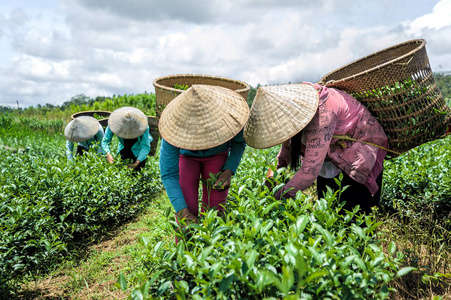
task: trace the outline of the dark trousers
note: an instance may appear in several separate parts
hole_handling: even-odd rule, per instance
[[[382,180],[383,170],[380,175],[377,177],[376,181],[379,187],[379,189],[376,194],[372,196],[368,189],[364,185],[357,182],[352,179],[346,174],[342,172],[344,176],[341,185],[343,187],[349,185],[349,187],[341,194],[340,201],[347,201],[343,208],[343,209],[347,210],[352,211],[356,205],[360,205],[360,211],[366,213],[371,213],[371,207],[379,206],[380,201]],[[337,190],[338,186],[335,182],[334,178],[329,178],[317,177],[317,188],[318,198],[323,197],[323,193],[327,192],[326,186],[329,186],[333,190]],[[338,180],[339,175],[335,176]]]
[[[137,158],[133,153],[131,150],[131,149],[132,148],[128,149],[125,148],[120,151],[121,159],[124,160],[128,159],[133,160],[132,163],[134,163],[135,162]],[[146,159],[144,159],[144,160],[140,162],[136,168],[133,170],[138,171],[139,171],[144,167],[146,163]]]
[[[84,156],[83,155],[85,154],[83,153],[89,150],[85,148],[79,145],[78,145],[76,149],[76,155]]]

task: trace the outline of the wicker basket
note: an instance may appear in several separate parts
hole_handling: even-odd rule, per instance
[[[430,66],[425,46],[426,42],[422,38],[405,42],[382,50],[350,63],[324,76],[319,83],[328,87],[337,88],[350,94],[365,105],[376,117],[383,127],[389,139],[390,149],[401,153],[426,142],[443,137],[451,118],[451,111],[436,84]]]
[[[108,123],[108,117],[109,117],[111,113],[110,111],[105,111],[96,110],[92,111],[84,111],[76,113],[74,113],[71,117],[72,120],[76,118],[76,117],[85,116],[89,116],[96,117],[94,116],[102,117],[104,118],[98,119],[98,121],[102,126],[103,127],[107,127]]]
[[[220,77],[207,75],[185,74],[181,74],[177,75],[173,75],[161,77],[154,80],[153,84],[155,88],[156,100],[156,116],[158,121],[161,113],[167,104],[185,90],[173,88],[176,84],[183,86],[185,85],[189,87],[195,84],[201,84],[219,86],[231,89],[239,93],[246,101],[250,87],[246,82]]]
[[[155,155],[157,148],[159,137],[160,137],[158,128],[158,124],[157,120],[155,116],[147,116],[148,120],[149,127],[149,131],[153,139],[153,140],[151,143],[151,149],[148,155],[151,156],[155,156]]]

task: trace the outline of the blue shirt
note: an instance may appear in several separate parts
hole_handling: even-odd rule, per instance
[[[84,142],[77,143],[77,145],[82,147],[86,149],[90,149],[90,147],[91,147],[102,140],[104,136],[104,132],[102,127],[99,123],[99,129],[95,136],[94,136],[90,139]],[[73,155],[74,143],[67,140],[66,143],[66,155],[69,160],[73,160]],[[98,147],[98,149],[97,153],[99,154],[103,154],[103,150],[102,147]]]
[[[142,135],[137,138],[137,142],[133,145],[131,149],[133,153],[137,158],[137,160],[142,161],[146,159],[148,154],[150,151],[150,144],[153,139],[149,132],[149,125],[146,130]],[[108,125],[105,131],[105,135],[102,140],[101,145],[106,154],[110,153],[110,149],[109,146],[114,135],[110,129]],[[124,148],[124,139],[118,137],[119,142],[117,154]]]
[[[161,140],[160,153],[160,171],[162,181],[168,196],[176,212],[178,212],[187,206],[186,202],[179,183],[179,160],[180,154],[193,157],[209,157],[227,151],[229,151],[228,157],[225,164],[222,168],[224,170],[229,169],[235,174],[238,167],[246,146],[243,135],[243,131],[240,131],[233,139],[219,146],[204,150],[194,151],[178,148],[170,144],[163,139]]]

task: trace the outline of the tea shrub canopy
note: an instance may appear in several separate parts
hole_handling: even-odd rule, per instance
[[[189,225],[191,232],[191,238],[182,239],[176,247],[165,248],[160,245],[148,251],[162,260],[155,273],[160,275],[150,287],[156,296],[170,297],[175,293],[181,295],[191,295],[196,299],[248,299],[279,298],[291,295],[297,299],[321,299],[329,297],[339,299],[383,299],[390,293],[387,283],[397,277],[400,269],[403,256],[395,250],[393,244],[388,255],[384,254],[380,239],[375,235],[375,230],[379,224],[370,218],[358,219],[358,224],[347,225],[353,214],[341,217],[332,208],[336,196],[331,193],[314,204],[304,195],[283,204],[268,195],[254,199],[246,197],[249,191],[244,188],[241,194],[235,194],[230,206],[223,217],[218,218],[214,212],[207,214],[198,225]],[[174,288],[169,289],[170,282]]]
[[[434,141],[411,150],[397,158],[384,163],[385,168],[382,195],[382,203],[383,207],[390,211],[399,213],[404,216],[420,219],[427,212],[427,216],[431,212],[435,219],[441,221],[443,226],[449,230],[451,229],[450,217],[451,213],[451,135],[443,139]]]
[[[185,234],[178,232],[179,244],[160,241],[156,245],[143,243],[146,249],[147,262],[153,266],[152,273],[144,284],[132,291],[131,297],[150,296],[160,298],[171,298],[176,295],[182,299],[188,298],[199,299],[312,299],[385,299],[392,290],[387,283],[409,272],[414,268],[401,268],[403,257],[394,244],[390,244],[388,254],[382,249],[383,238],[377,234],[379,224],[372,216],[362,217],[352,212],[340,214],[341,207],[336,204],[341,193],[330,190],[323,199],[315,200],[299,192],[294,200],[279,201],[272,196],[273,192],[263,185],[263,178],[278,149],[274,147],[266,150],[248,149],[231,187],[228,201],[224,214],[219,217],[216,211],[211,211],[200,217],[200,224],[189,224]],[[275,176],[278,181],[285,180],[290,174],[285,170]],[[177,224],[169,210],[166,215],[175,229]]]
[[[161,185],[156,164],[151,162],[140,175],[132,176],[131,171],[119,162],[114,165],[110,165],[94,151],[89,151],[85,157],[79,157],[74,161],[68,161],[65,156],[64,137],[58,135],[52,136],[45,134],[32,134],[26,130],[13,134],[3,127],[0,144],[19,145],[29,145],[28,152],[24,153],[0,148],[0,220],[0,231],[2,235],[0,242],[0,283],[20,281],[30,275],[46,272],[77,248],[89,244],[90,240],[137,214],[153,197],[161,192]]]

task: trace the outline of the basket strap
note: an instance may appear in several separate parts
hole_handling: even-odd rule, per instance
[[[368,142],[355,139],[349,136],[349,133],[346,133],[346,135],[333,135],[333,138],[338,139],[341,141],[347,140],[350,141],[358,142],[374,146],[385,151],[395,153],[393,154],[401,155],[402,153],[397,152],[393,150],[389,149],[373,143]],[[339,143],[339,145],[343,147],[343,148],[347,146]]]

